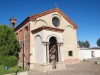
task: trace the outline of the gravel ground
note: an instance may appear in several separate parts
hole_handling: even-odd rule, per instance
[[[66,65],[66,69],[64,70],[60,70],[52,71],[47,73],[39,72],[40,71],[31,70],[29,73],[29,75],[100,75],[100,64],[96,64],[89,62],[80,62],[82,63],[74,64],[68,64]]]

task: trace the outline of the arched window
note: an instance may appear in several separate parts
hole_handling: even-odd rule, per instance
[[[12,22],[12,28],[15,28],[15,24],[16,23]]]
[[[26,32],[28,32],[28,26],[25,27]]]
[[[68,54],[69,56],[73,56],[73,51],[69,51]]]
[[[19,37],[17,32],[16,35],[17,39],[19,42]]]

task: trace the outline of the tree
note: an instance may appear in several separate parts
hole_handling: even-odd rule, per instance
[[[84,42],[84,47],[89,48],[90,47],[90,43],[87,41]]]
[[[14,31],[15,30],[11,28],[6,26],[7,25],[0,25],[0,55],[5,56],[9,56],[18,55],[19,44],[16,38],[16,36]]]
[[[82,41],[78,41],[78,45],[81,47],[85,46],[84,45],[84,42]]]
[[[88,41],[82,42],[84,41],[78,41],[78,43],[80,47],[84,47],[89,48],[90,47],[90,43]]]
[[[97,44],[100,48],[100,38],[98,38],[97,43]]]

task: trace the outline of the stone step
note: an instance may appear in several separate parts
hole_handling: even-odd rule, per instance
[[[35,70],[30,70],[28,75],[62,75],[62,71],[63,72],[67,70],[57,70],[46,72],[42,72]]]

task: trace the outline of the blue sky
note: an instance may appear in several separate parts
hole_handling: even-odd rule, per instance
[[[5,24],[9,26],[10,22],[9,24],[9,19],[13,17],[17,19],[17,25],[21,23],[26,17],[31,15],[34,14],[45,11],[45,10],[49,10],[50,9],[55,8],[55,4],[56,2],[56,6],[62,10],[78,27],[77,32],[77,36],[78,40],[84,41],[88,40],[90,42],[91,46],[92,47],[97,46],[96,43],[97,39],[100,38],[100,0],[0,0],[0,24]]]

